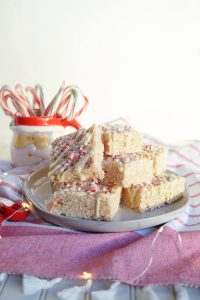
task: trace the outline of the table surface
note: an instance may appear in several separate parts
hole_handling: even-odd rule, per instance
[[[200,298],[200,288],[186,287],[188,298],[184,298],[186,297],[177,293],[175,287],[171,285],[167,286],[151,286],[150,290],[148,286],[146,287],[132,287],[128,285],[124,284],[120,284],[115,300],[155,300],[159,299],[166,300],[188,300],[186,299],[199,300]],[[58,299],[57,292],[66,288],[71,287],[75,285],[82,285],[81,281],[69,280],[63,280],[48,290],[43,290],[34,294],[29,296],[24,296],[22,288],[22,277],[15,275],[8,275],[4,281],[0,283],[0,300],[13,300],[11,299],[20,300],[49,300]],[[108,289],[112,283],[111,281],[107,280],[94,280],[92,287],[92,291],[106,289]],[[8,145],[1,143],[0,146],[0,159],[9,159]],[[87,300],[92,300],[91,295],[87,296]],[[78,300],[84,300],[84,296],[83,298]]]
[[[184,295],[181,296],[172,285],[166,286],[152,286],[149,290],[149,286],[145,287],[132,287],[128,285],[124,284],[120,284],[115,300],[155,300],[159,299],[166,300],[188,300],[186,299],[199,300],[200,298],[200,288],[187,287],[186,290],[188,295],[187,299]],[[4,281],[0,283],[0,300],[13,300],[11,299],[20,300],[51,300],[58,299],[57,294],[58,291],[71,287],[75,285],[81,285],[84,283],[80,281],[70,280],[63,280],[48,290],[42,290],[31,295],[27,296],[24,295],[22,289],[22,277],[14,275],[8,275]],[[112,282],[107,280],[93,280],[92,291],[100,290],[109,288]],[[90,293],[88,297],[88,295],[78,300],[86,300],[86,298],[92,300]]]

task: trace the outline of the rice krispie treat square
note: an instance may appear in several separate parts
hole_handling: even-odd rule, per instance
[[[101,163],[103,159],[103,145],[101,137],[101,133],[102,131],[100,126],[94,125],[87,129],[81,129],[75,132],[68,135],[62,136],[56,139],[52,144],[52,148],[51,157],[48,174],[52,182],[69,182],[78,181],[76,182],[85,181],[94,178],[103,178],[103,172]]]
[[[150,181],[153,177],[153,161],[146,158],[138,158],[137,155],[131,154],[124,154],[126,155],[105,156],[103,162],[104,176],[103,183],[107,185],[115,186],[128,187],[132,184],[136,184],[140,183],[144,181]]]
[[[143,151],[133,154],[129,154],[110,156],[104,156],[103,167],[105,175],[104,176],[103,182],[108,185],[114,185],[124,187],[129,187],[133,184],[134,185],[138,184],[142,182],[150,182],[153,178],[155,176],[159,175],[165,171],[166,167],[166,162],[165,164],[166,156],[166,151],[162,148],[154,147],[152,146],[149,150],[149,145],[145,146],[143,146]]]
[[[114,155],[119,154],[132,153],[141,151],[142,147],[142,141],[143,135],[131,127],[126,125],[121,125],[117,124],[115,125],[108,125],[102,126],[102,138],[104,145],[104,153],[107,155]]]
[[[115,187],[114,188],[108,187],[100,183],[93,181],[89,181],[89,182],[69,184],[65,184],[54,192],[54,196],[53,205],[50,211],[54,214],[62,215],[86,219],[100,220],[109,221],[113,218],[117,211],[119,207],[121,195],[121,188]]]
[[[155,146],[155,145],[143,144],[141,153],[138,153],[139,156],[140,154],[142,158],[146,157],[147,158],[153,160],[154,174],[154,176],[157,176],[163,173],[166,169],[167,150],[166,148],[160,147]]]
[[[150,184],[145,183],[134,185],[128,188],[124,188],[122,192],[122,204],[139,212],[144,212],[151,209],[161,206],[167,203],[171,203],[181,198],[185,190],[185,179],[174,174],[166,173],[161,176],[156,176]]]

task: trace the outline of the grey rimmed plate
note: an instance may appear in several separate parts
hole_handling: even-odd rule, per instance
[[[180,199],[173,203],[165,205],[161,207],[144,213],[140,213],[121,205],[113,220],[109,222],[103,221],[88,220],[79,218],[75,218],[64,216],[55,215],[49,212],[49,208],[51,207],[53,193],[51,185],[47,175],[48,167],[44,167],[44,168],[36,171],[27,178],[24,184],[24,189],[26,197],[35,209],[40,217],[51,223],[64,227],[69,227],[75,230],[91,232],[120,232],[138,230],[162,224],[175,218],[182,214],[189,200],[189,196],[187,186],[186,186],[184,194]],[[168,170],[169,174],[174,172]]]

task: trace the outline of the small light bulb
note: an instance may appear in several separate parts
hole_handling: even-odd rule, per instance
[[[83,279],[91,279],[92,278],[92,274],[87,272],[83,272],[80,277]]]
[[[27,210],[28,208],[29,210],[29,205],[27,203],[23,202],[22,205],[23,208]]]

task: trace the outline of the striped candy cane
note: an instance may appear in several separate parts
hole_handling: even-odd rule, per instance
[[[47,116],[52,116],[56,114],[56,110],[58,105],[59,105],[59,98],[62,97],[64,89],[65,82],[62,82],[61,86],[59,90],[52,100],[47,107],[44,112],[44,115]]]
[[[66,86],[64,89],[64,91],[60,102],[57,108],[54,108],[55,114],[61,116],[62,118],[66,118],[70,120],[76,118],[81,114],[88,104],[89,101],[88,100],[86,96],[84,96],[84,95],[78,87],[74,86]],[[82,108],[77,112],[75,114],[75,108],[79,98],[83,98],[84,102],[84,104]]]
[[[59,116],[64,119],[65,118],[70,120],[76,118],[81,114],[88,104],[88,100],[77,86],[66,86],[63,81],[58,91],[49,104],[45,110],[44,97],[42,88],[38,83],[34,88],[30,87],[24,87],[18,83],[13,91],[7,86],[3,86],[0,91],[0,104],[5,114],[13,118],[16,115],[28,117],[31,116]],[[84,101],[83,106],[76,113],[75,111],[77,103],[81,97]],[[9,106],[9,100],[13,106],[12,110]],[[14,107],[15,112],[12,111]]]
[[[24,97],[20,94],[15,91],[10,90],[7,86],[3,86],[1,90],[1,99],[7,103],[7,108],[8,106],[8,99],[11,99],[11,101],[16,110],[16,111],[19,115],[26,116],[30,116],[34,115],[34,111],[33,110],[28,103]]]

